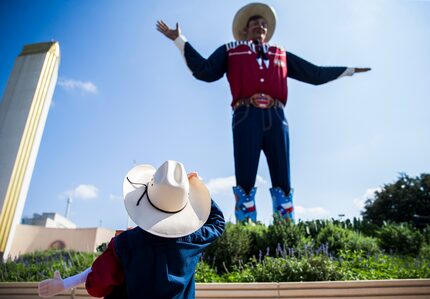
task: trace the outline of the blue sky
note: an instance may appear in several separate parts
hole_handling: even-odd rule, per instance
[[[230,93],[226,78],[209,84],[193,78],[174,44],[155,30],[156,20],[161,19],[172,26],[178,21],[186,37],[203,56],[208,56],[221,44],[232,41],[231,26],[234,13],[249,1],[101,1],[18,1],[0,1],[0,92],[3,93],[16,57],[25,44],[54,40],[59,41],[61,52],[59,78],[48,117],[23,215],[45,212],[65,212],[67,195],[72,195],[71,220],[81,227],[102,226],[121,229],[127,225],[127,216],[122,201],[122,183],[124,176],[133,165],[143,163],[159,166],[167,159],[182,161],[188,171],[196,170],[203,178],[228,219],[233,219],[234,202],[231,187],[234,183],[234,175],[231,124]],[[264,1],[274,7],[278,16],[277,28],[272,41],[314,64],[373,68],[371,72],[337,80],[321,86],[312,86],[289,79],[289,97],[286,113],[290,125],[292,179],[295,195],[296,215],[302,219],[327,218],[344,214],[349,218],[359,215],[363,201],[384,184],[393,182],[401,171],[413,176],[429,171],[430,163],[430,71],[430,1],[370,0],[309,0],[305,1]],[[263,153],[260,158],[257,199],[258,219],[267,223],[271,220],[270,179]]]

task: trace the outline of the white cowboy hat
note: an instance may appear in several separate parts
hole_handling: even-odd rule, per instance
[[[263,17],[266,21],[268,26],[265,41],[268,42],[271,38],[275,30],[276,24],[276,13],[274,9],[270,6],[266,4],[260,3],[250,3],[239,10],[234,17],[232,29],[235,40],[246,40],[247,36],[243,29],[247,27],[247,23],[250,17],[257,15]]]
[[[157,170],[150,165],[140,165],[136,166],[129,171],[124,179],[123,188],[123,193],[126,210],[131,219],[142,229],[154,235],[170,238],[180,237],[191,234],[201,228],[208,218],[210,213],[211,205],[211,198],[208,190],[201,180],[196,177],[188,178],[182,163],[170,160],[163,163]]]

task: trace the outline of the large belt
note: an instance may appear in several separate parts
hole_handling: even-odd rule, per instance
[[[274,99],[269,95],[262,93],[258,93],[251,96],[251,97],[239,99],[234,105],[233,107],[233,111],[242,106],[249,106],[251,105],[257,108],[264,109],[268,109],[274,107],[284,108],[284,106],[282,102],[276,99]]]

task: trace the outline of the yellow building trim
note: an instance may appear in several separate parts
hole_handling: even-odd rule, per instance
[[[52,74],[55,70],[56,62],[59,57],[59,48],[57,43],[47,43],[51,45],[47,53],[42,67],[40,79],[39,79],[29,112],[27,120],[21,141],[5,198],[4,205],[1,212],[0,219],[0,253],[5,251],[19,201],[29,162],[33,148],[36,134],[39,127],[43,110],[52,80]],[[33,47],[25,46],[23,53],[19,56],[23,56],[26,47],[29,54],[28,49],[32,49],[32,54],[36,53],[35,51],[44,47]],[[40,49],[38,53],[42,53]]]

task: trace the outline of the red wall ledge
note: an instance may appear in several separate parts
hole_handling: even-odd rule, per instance
[[[319,298],[330,299],[350,298],[361,299],[430,299],[430,279],[412,279],[410,280],[386,280],[364,281],[337,281],[315,282],[292,282],[270,283],[198,283],[196,286],[196,298],[202,299],[217,298],[230,298],[241,299],[256,298],[300,298],[315,299]],[[0,299],[33,299],[38,298],[37,287],[37,283],[12,283],[4,282],[0,284]],[[83,287],[80,287],[71,291],[55,296],[55,298],[76,299],[91,298]]]

